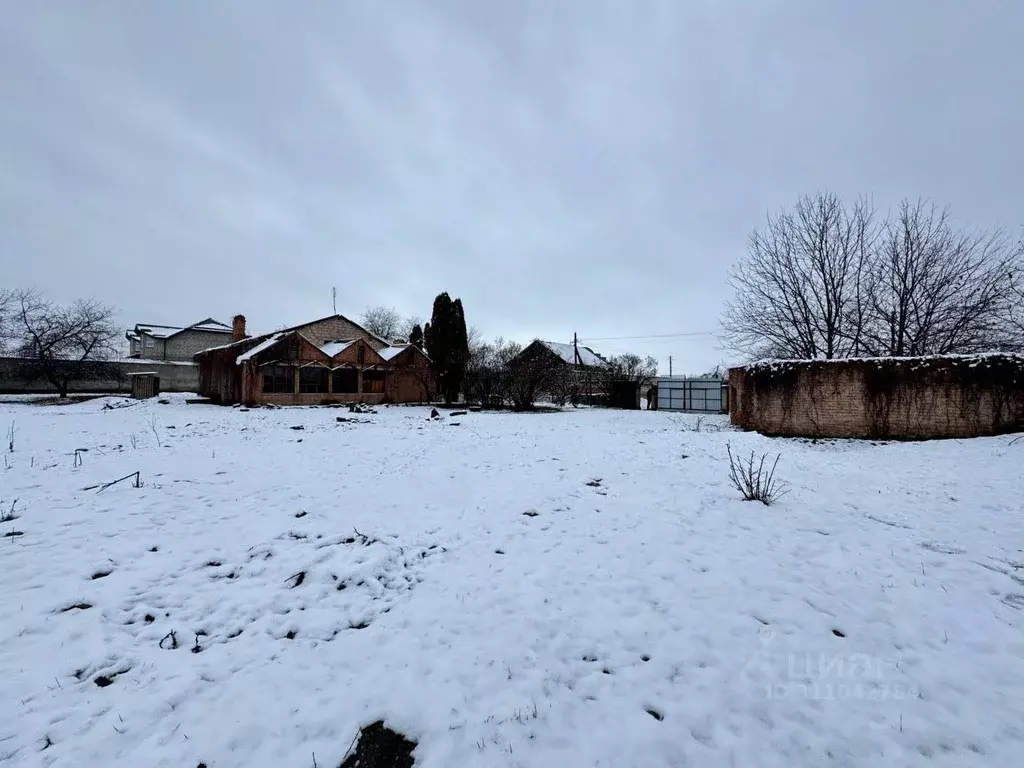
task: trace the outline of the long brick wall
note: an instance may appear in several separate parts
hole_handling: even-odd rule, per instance
[[[913,439],[968,437],[1024,430],[1024,355],[995,354],[971,356],[798,361],[767,361],[729,369],[730,421],[740,427],[768,434],[790,436]]]

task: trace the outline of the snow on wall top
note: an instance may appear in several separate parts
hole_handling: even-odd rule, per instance
[[[576,352],[577,348],[579,353],[579,362],[583,365],[593,367],[603,367],[607,365],[606,361],[588,347],[580,345],[575,348],[573,344],[545,341],[540,341],[544,346],[570,364],[576,364]]]
[[[1011,360],[1024,366],[1024,354],[1014,353],[992,352],[988,353],[932,355],[896,357],[855,357],[826,359],[822,358],[810,359],[766,359],[735,367],[745,370],[775,370],[790,369],[800,365],[845,364],[854,363],[868,363],[883,364],[887,363],[924,364],[946,360],[977,365],[998,359]]]

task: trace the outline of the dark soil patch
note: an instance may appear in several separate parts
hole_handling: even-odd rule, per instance
[[[68,612],[74,610],[86,610],[92,607],[92,604],[84,602],[80,602],[61,609],[61,612]]]
[[[300,512],[295,513],[294,517],[297,518],[301,518],[307,515],[307,511],[298,511]]]
[[[302,585],[306,576],[306,571],[301,571],[289,578],[295,580],[291,588],[295,588]]]
[[[601,478],[596,478],[586,483],[587,486],[596,488],[601,486],[602,480]]]
[[[844,638],[846,635],[842,631],[837,629],[833,629],[832,632],[836,637]]]
[[[152,553],[154,553],[158,551],[158,547],[154,546],[147,550]]]
[[[645,710],[650,716],[659,721],[664,721],[664,715],[657,711],[651,708]]]
[[[412,754],[417,744],[402,735],[386,727],[382,721],[377,721],[361,729],[354,752],[350,752],[340,764],[340,768],[412,768],[415,762]]]
[[[144,616],[144,620],[147,624],[155,621],[155,617],[151,614],[147,614]]]
[[[12,531],[3,534],[4,537],[9,538],[13,538],[25,535],[23,531],[12,530]]]
[[[644,662],[650,662],[650,656],[646,655],[647,654],[641,656],[641,660]]]
[[[494,554],[503,555],[506,553],[504,551],[500,549],[496,549]]]
[[[304,430],[304,426],[302,425],[297,425],[295,426],[291,426],[290,429],[292,430],[301,431],[299,430]]]
[[[350,624],[349,629],[361,630],[367,628],[370,623],[361,621],[361,622]]]
[[[91,580],[97,580],[109,576],[112,572],[110,569],[105,571],[98,571],[91,575]]]
[[[297,635],[297,631],[295,630],[290,630],[286,633],[285,637],[290,640],[294,640]]]
[[[524,516],[532,517],[536,517],[540,514],[535,510],[528,510],[523,513]]]
[[[209,561],[208,561],[204,564],[205,566],[206,567],[219,567],[223,564],[219,561],[213,560]]]

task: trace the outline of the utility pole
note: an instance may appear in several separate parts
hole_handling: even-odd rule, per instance
[[[332,298],[333,312],[336,316],[337,313],[336,304],[336,293],[337,295],[336,287],[332,287]]]
[[[669,365],[669,375],[671,378],[673,371],[673,358],[670,354],[668,357]]]
[[[582,362],[578,350],[578,337],[576,332],[574,332],[574,338],[573,342],[574,352],[574,361],[577,366]]]

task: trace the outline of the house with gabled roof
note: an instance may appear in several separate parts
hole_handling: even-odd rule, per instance
[[[125,336],[129,343],[129,358],[166,361],[192,361],[195,354],[208,348],[222,345],[231,341],[233,328],[212,318],[207,318],[187,326],[174,326],[155,324],[139,323],[132,329],[127,331]]]
[[[428,402],[437,391],[429,359],[417,346],[406,344],[391,344],[343,316],[336,314],[259,336],[246,337],[243,316],[235,319],[235,337],[231,343],[200,352],[195,357],[199,367],[199,393],[219,403],[299,405],[345,402]]]

